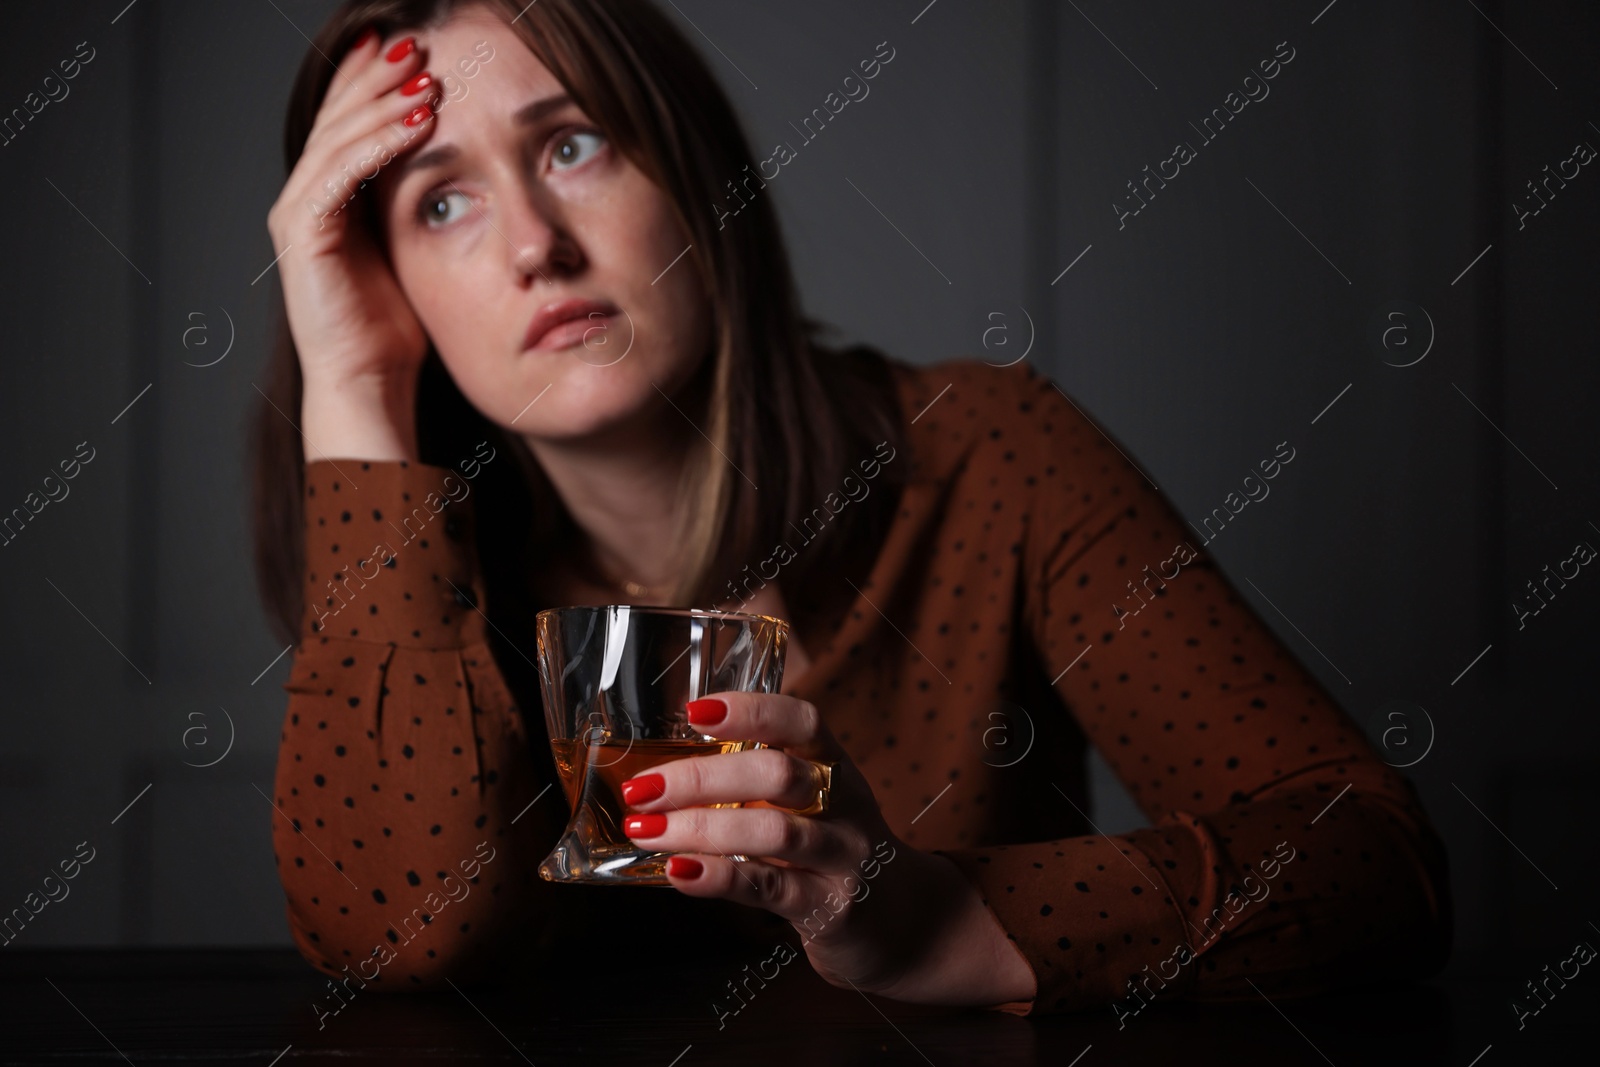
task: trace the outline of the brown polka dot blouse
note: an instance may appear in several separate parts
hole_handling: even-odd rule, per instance
[[[813,661],[794,693],[814,703],[874,789],[889,825],[911,846],[948,856],[977,888],[1038,979],[1034,1000],[1000,1007],[1018,1013],[1112,1008],[1123,1018],[1155,997],[1242,998],[1308,992],[1380,976],[1432,974],[1448,954],[1451,920],[1444,850],[1408,781],[1379,759],[1361,732],[1237,594],[1180,516],[1054,384],[1025,365],[1004,369],[962,359],[921,368],[891,360],[906,423],[906,486],[862,593],[830,630],[798,635]],[[769,946],[790,927],[764,912],[669,891],[548,885],[534,872],[566,822],[536,695],[520,708],[507,679],[535,655],[531,631],[498,634],[513,651],[495,656],[475,547],[473,499],[449,500],[444,467],[338,459],[306,464],[306,613],[293,665],[275,787],[274,846],[292,933],[301,954],[328,974],[386,989],[426,987],[485,974],[515,946],[527,967],[573,930],[632,929],[615,951],[656,954],[649,932],[710,924]],[[1085,758],[1090,743],[1101,752],[1153,825],[1113,837],[1097,832],[1088,811]]]

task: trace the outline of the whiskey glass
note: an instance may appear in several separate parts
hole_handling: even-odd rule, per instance
[[[569,824],[538,870],[547,881],[590,884],[669,886],[664,867],[671,853],[652,850],[631,840],[621,829],[627,810],[619,789],[623,781],[674,760],[762,747],[761,743],[708,737],[688,723],[685,704],[706,694],[723,691],[778,692],[790,628],[783,620],[768,616],[697,609],[606,605],[550,608],[536,614],[537,657],[545,719],[557,770],[571,813]]]

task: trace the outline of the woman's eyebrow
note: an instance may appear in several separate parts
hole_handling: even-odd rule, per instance
[[[560,94],[535,101],[520,108],[514,115],[514,121],[520,125],[529,125],[537,122],[547,114],[560,108],[572,103],[571,98],[565,94]]]
[[[395,181],[399,182],[412,173],[449,162],[458,157],[460,153],[459,149],[452,145],[438,145],[430,148],[416,155],[403,160],[395,172]]]
[[[402,161],[395,174],[397,182],[414,172],[453,161],[460,155],[460,150],[454,145],[445,144],[431,147]],[[549,114],[571,104],[571,98],[564,93],[536,100],[524,106],[514,113],[513,120],[517,125],[533,125]]]

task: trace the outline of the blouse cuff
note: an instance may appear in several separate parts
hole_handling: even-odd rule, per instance
[[[1035,973],[1037,985],[1034,1000],[995,1006],[1012,1014],[1053,1013],[1107,1005],[1127,995],[1127,982],[1169,955],[1186,937],[1183,917],[1155,860],[1168,851],[1179,854],[1183,849],[1162,848],[1166,841],[1097,836],[984,847],[933,850],[954,862],[973,883]],[[1159,856],[1146,854],[1152,846]]]

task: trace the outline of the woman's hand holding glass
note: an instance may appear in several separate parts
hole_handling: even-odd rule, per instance
[[[812,703],[785,695],[729,691],[689,703],[689,722],[699,731],[717,738],[759,741],[770,747],[675,761],[623,782],[623,798],[633,812],[623,824],[628,836],[653,849],[680,853],[667,862],[667,876],[676,889],[695,897],[719,897],[768,910],[788,920],[799,933],[813,968],[832,984],[910,1001],[955,1004],[993,1004],[1029,998],[1034,984],[1032,971],[983,904],[977,890],[948,859],[909,847],[890,830],[864,776],[844,752]],[[798,814],[816,802],[825,778],[831,778],[825,812]]]

